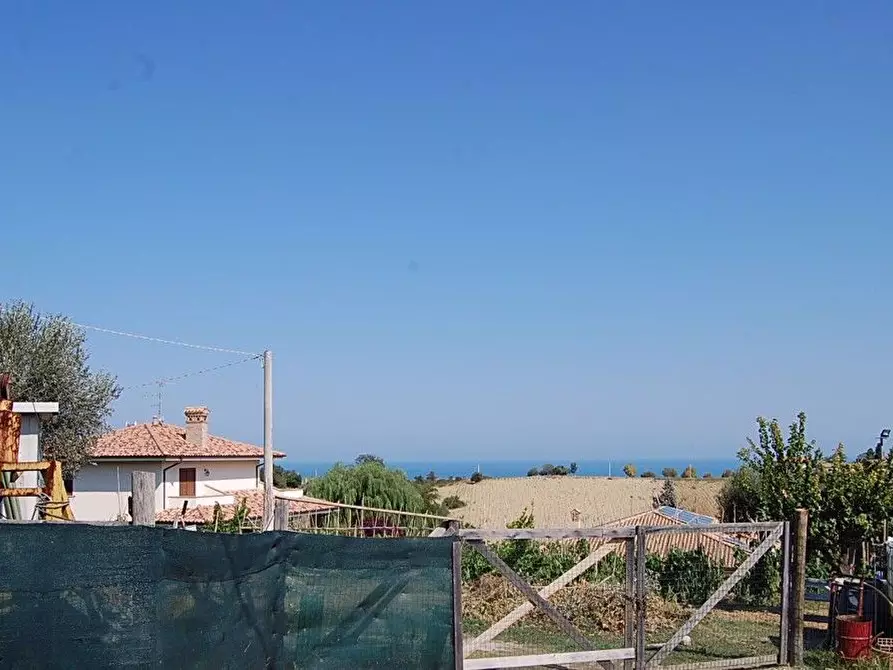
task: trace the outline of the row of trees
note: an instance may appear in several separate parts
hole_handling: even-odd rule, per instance
[[[679,477],[678,471],[675,468],[667,467],[662,470],[662,476],[667,479],[674,479]],[[683,470],[681,477],[685,479],[690,479],[697,478],[697,470],[690,465]],[[638,473],[636,466],[630,463],[623,467],[624,474],[628,477],[636,477]],[[643,478],[657,478],[657,475],[651,470],[643,472],[640,476]],[[735,471],[731,469],[725,469],[722,474],[723,478],[733,477]],[[709,471],[702,474],[702,479],[710,479],[714,477]]]
[[[576,462],[571,462],[569,466],[545,464],[538,468],[535,467],[530,469],[527,474],[528,477],[539,476],[563,476],[576,474],[578,470],[578,466]]]

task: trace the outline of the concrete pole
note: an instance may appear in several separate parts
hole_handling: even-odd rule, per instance
[[[273,416],[272,407],[272,354],[271,350],[265,350],[263,356],[264,382],[264,502],[263,530],[273,530],[274,520],[273,462],[273,448],[272,425]]]

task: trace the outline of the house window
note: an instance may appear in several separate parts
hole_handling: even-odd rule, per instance
[[[194,497],[196,494],[195,490],[196,476],[196,468],[181,468],[179,471],[179,495],[182,497]]]

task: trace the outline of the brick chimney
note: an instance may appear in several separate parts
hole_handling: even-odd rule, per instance
[[[203,447],[207,444],[208,432],[208,421],[209,411],[207,407],[187,407],[184,411],[186,422],[186,441],[197,446]]]

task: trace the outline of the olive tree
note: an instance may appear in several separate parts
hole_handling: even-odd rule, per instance
[[[64,474],[71,477],[87,461],[90,449],[99,435],[106,431],[114,400],[118,398],[121,390],[114,375],[104,371],[95,371],[90,368],[85,332],[64,316],[40,314],[32,305],[22,302],[0,303],[0,372],[8,372],[11,377],[13,399],[19,401],[57,401],[60,413],[42,422],[42,445],[45,457],[62,461]]]

